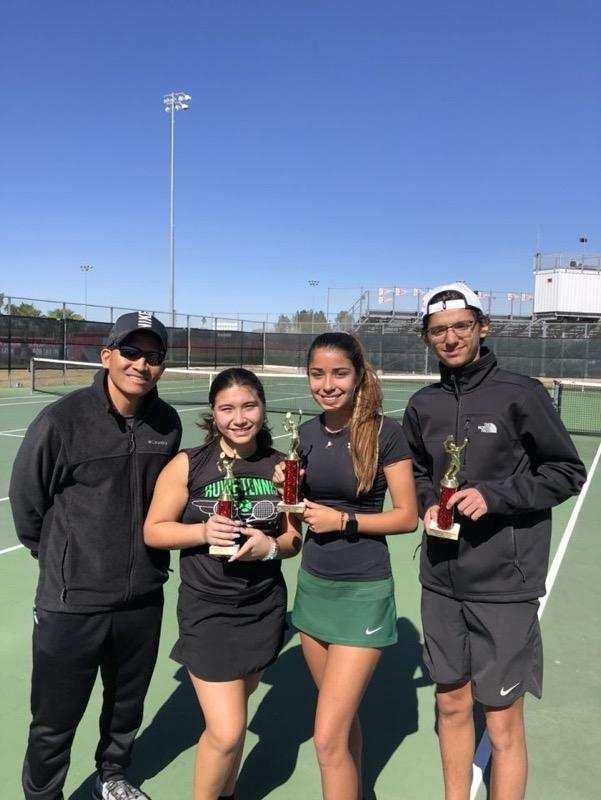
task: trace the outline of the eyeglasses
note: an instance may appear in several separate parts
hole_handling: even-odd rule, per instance
[[[444,339],[448,331],[452,330],[458,338],[464,338],[468,336],[477,323],[477,321],[473,319],[471,320],[462,320],[447,326],[435,326],[427,330],[427,334],[431,340],[436,341]]]
[[[148,365],[153,366],[159,366],[164,363],[166,355],[165,352],[151,350],[147,351],[132,345],[119,345],[110,349],[117,349],[122,357],[130,361],[136,361],[143,357]]]

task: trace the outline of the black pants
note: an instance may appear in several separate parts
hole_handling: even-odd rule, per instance
[[[34,613],[33,660],[31,703],[32,718],[22,777],[25,800],[63,800],[62,792],[70,760],[70,752],[76,729],[84,713],[99,669],[104,687],[100,727],[100,739],[95,755],[96,767],[104,779],[121,777],[129,762],[135,737],[142,720],[143,704],[157,657],[162,613],[162,600],[160,596],[152,601],[108,612],[89,614],[58,613],[39,609]]]

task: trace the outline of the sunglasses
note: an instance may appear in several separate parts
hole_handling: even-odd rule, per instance
[[[130,345],[119,345],[110,349],[117,349],[122,357],[130,361],[136,361],[143,357],[148,365],[153,366],[159,366],[163,364],[166,357],[166,353],[162,351],[144,350],[138,347]]]

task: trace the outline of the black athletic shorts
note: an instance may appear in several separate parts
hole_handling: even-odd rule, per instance
[[[543,658],[541,635],[537,613],[539,605],[538,600],[505,603],[461,601],[439,594],[422,587],[421,613],[424,636],[424,660],[434,683],[459,686],[471,681],[475,698],[484,705],[494,707],[508,707],[527,691],[538,698],[542,696]]]
[[[196,677],[213,682],[231,681],[261,671],[275,661],[283,644],[287,596],[285,582],[281,579],[258,597],[242,598],[235,602],[225,602],[217,598],[208,599],[184,584],[180,585],[178,605],[179,638],[171,651],[171,658],[186,667]]]

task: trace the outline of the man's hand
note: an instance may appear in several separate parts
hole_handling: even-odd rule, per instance
[[[428,534],[430,527],[431,523],[437,524],[438,515],[439,509],[439,505],[434,505],[427,509],[424,515],[424,526]]]
[[[458,511],[464,516],[476,521],[488,512],[488,508],[484,498],[478,490],[474,488],[470,488],[460,490],[452,495],[447,503],[447,509],[456,506]]]

